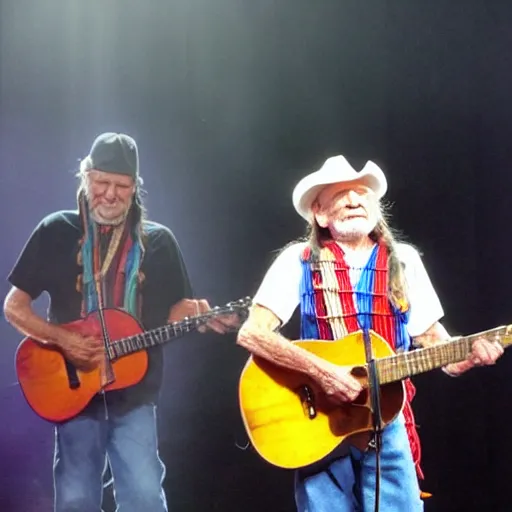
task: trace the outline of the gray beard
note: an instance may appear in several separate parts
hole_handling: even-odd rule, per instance
[[[117,226],[124,222],[127,216],[128,212],[128,210],[121,216],[118,217],[114,219],[105,219],[97,214],[94,210],[90,210],[90,215],[94,222],[101,225],[113,226]]]
[[[92,218],[94,222],[100,225],[111,226],[115,226],[119,225],[124,222],[127,217],[129,211],[130,211],[132,205],[131,201],[127,209],[123,214],[118,217],[114,219],[106,219],[101,216],[97,214],[96,209],[90,209],[90,191],[87,187],[85,190],[85,195],[89,212],[90,217]]]
[[[333,238],[339,241],[352,242],[368,236],[375,229],[377,222],[369,219],[356,218],[343,221],[337,221],[333,222],[330,228]]]

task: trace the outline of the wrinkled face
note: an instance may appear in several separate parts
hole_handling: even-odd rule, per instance
[[[361,183],[356,182],[348,184],[344,183],[329,185],[322,189],[313,205],[313,213],[320,227],[328,228],[334,240],[347,241],[353,241],[369,235],[376,226],[379,216],[379,210],[378,201],[373,191]]]
[[[121,174],[108,173],[93,169],[87,172],[86,181],[86,195],[91,216],[97,223],[105,225],[118,225],[125,219],[132,203],[135,190],[135,184],[133,179],[129,176]]]

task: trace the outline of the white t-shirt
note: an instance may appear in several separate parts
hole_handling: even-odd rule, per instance
[[[300,259],[306,243],[297,243],[286,248],[276,258],[268,270],[258,290],[253,299],[253,303],[261,305],[272,311],[281,321],[283,325],[287,323],[300,303],[300,284],[302,276],[302,265]],[[407,326],[408,334],[412,337],[421,335],[432,325],[443,317],[444,313],[438,297],[434,289],[418,252],[411,245],[399,243],[397,247],[398,257],[404,265],[404,271],[410,308],[410,316]],[[350,267],[349,274],[353,287],[357,282],[362,270],[367,264],[373,248],[367,250],[345,251],[344,255],[346,263]]]

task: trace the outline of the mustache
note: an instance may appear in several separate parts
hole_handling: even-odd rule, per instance
[[[344,206],[336,208],[330,214],[337,217],[341,217],[346,219],[362,217],[367,218],[369,217],[369,212],[361,205],[356,206]]]

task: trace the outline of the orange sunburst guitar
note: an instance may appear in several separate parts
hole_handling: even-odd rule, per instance
[[[49,348],[29,338],[25,338],[20,344],[16,352],[15,363],[18,380],[24,395],[31,408],[41,417],[52,422],[60,422],[68,420],[80,413],[98,392],[122,389],[136,384],[141,381],[147,371],[148,359],[146,349],[163,344],[195,330],[206,323],[210,319],[218,316],[236,314],[244,317],[252,299],[247,298],[229,303],[222,307],[216,307],[202,315],[189,318],[148,331],[144,331],[136,319],[120,309],[107,309],[103,310],[106,327],[111,341],[108,346],[107,355],[112,370],[108,385],[104,385],[100,368],[85,372],[71,368],[60,351],[54,348]],[[92,313],[86,317],[62,326],[85,335],[101,332],[98,313]]]
[[[322,459],[352,435],[372,431],[372,423],[363,335],[358,331],[337,341],[296,341],[297,345],[335,364],[348,367],[365,389],[355,402],[339,406],[332,404],[313,381],[302,373],[284,369],[257,357],[250,357],[241,375],[239,386],[239,399],[242,418],[250,440],[261,457],[273,465],[285,468],[297,468],[306,466]],[[512,343],[512,325],[502,327],[465,337],[461,337],[427,348],[396,354],[382,337],[370,330],[371,341],[380,383],[380,401],[384,426],[392,421],[402,410],[405,395],[402,379],[453,363],[464,360],[470,352],[473,341],[478,337],[500,342],[504,347]]]

